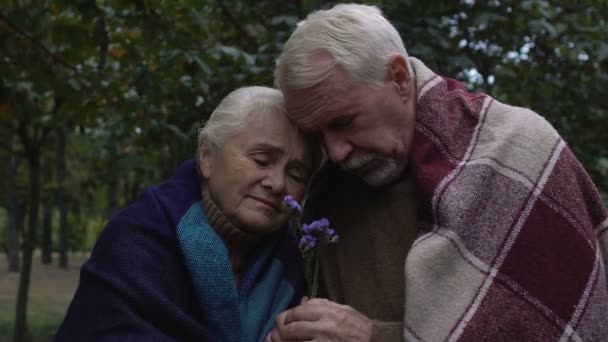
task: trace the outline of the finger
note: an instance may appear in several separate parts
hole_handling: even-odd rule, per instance
[[[346,307],[345,305],[339,304],[337,303],[324,298],[312,298],[307,301],[306,304],[313,305],[319,305],[336,307],[341,308]]]
[[[313,305],[324,306],[330,308],[335,308],[340,310],[355,311],[357,311],[355,309],[350,306],[341,304],[322,298],[314,298],[309,300],[304,304],[309,305]]]
[[[300,305],[304,304],[308,301],[309,301],[310,298],[308,296],[304,296],[301,300]]]
[[[275,328],[284,326],[284,324],[285,318],[292,309],[288,309],[288,310],[282,312],[278,315],[275,318]]]
[[[309,321],[313,322],[321,320],[325,318],[338,315],[341,312],[349,312],[357,314],[359,313],[350,306],[340,304],[321,298],[314,298],[308,300],[303,304],[284,312],[280,315],[286,314],[282,318],[281,324],[286,325],[296,321]]]
[[[296,321],[317,321],[321,318],[321,313],[320,309],[323,306],[314,306],[303,304],[284,312],[285,314],[281,323],[284,325],[286,325]]]
[[[265,340],[265,342],[279,342],[284,341],[280,338],[279,333],[276,329],[273,329],[267,336]]]
[[[315,337],[319,337],[320,327],[319,322],[300,321],[296,321],[288,324],[278,329],[277,330],[279,336],[281,341],[313,341]]]

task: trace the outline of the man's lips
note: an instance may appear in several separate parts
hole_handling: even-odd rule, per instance
[[[362,166],[352,171],[357,175],[360,176],[364,176],[377,168],[381,165],[381,161],[380,161],[376,159],[370,161]]]
[[[250,196],[251,198],[264,204],[274,209],[275,210],[279,210],[279,205],[275,202],[271,200],[255,196]]]

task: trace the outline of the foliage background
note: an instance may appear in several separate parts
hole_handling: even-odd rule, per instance
[[[307,13],[335,2],[315,0],[254,1],[192,0],[58,0],[54,1],[0,0],[0,156],[3,162],[0,168],[0,246],[8,250],[16,243],[22,245],[22,272],[20,294],[27,296],[28,256],[36,249],[60,251],[62,268],[67,264],[66,250],[89,250],[108,216],[134,200],[145,186],[157,184],[194,153],[196,130],[227,92],[243,85],[272,85],[273,64],[292,28]],[[595,181],[604,198],[608,200],[608,139],[607,130],[608,48],[608,0],[565,1],[517,0],[427,0],[364,1],[380,6],[401,33],[410,54],[422,60],[437,72],[465,81],[472,90],[486,91],[506,103],[532,108],[550,121],[562,134]]]

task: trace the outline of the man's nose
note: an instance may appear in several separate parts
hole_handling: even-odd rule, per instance
[[[345,161],[353,150],[353,145],[343,138],[335,134],[329,133],[323,134],[325,148],[328,154],[330,159],[335,163],[339,164]]]

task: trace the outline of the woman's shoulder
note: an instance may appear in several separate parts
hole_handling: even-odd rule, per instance
[[[176,221],[199,199],[188,187],[197,182],[189,172],[193,170],[182,166],[175,174],[160,186],[146,189],[137,201],[112,217],[98,238],[90,258],[83,267],[82,274],[94,284],[102,283],[107,285],[104,289],[108,290],[107,296],[112,298],[111,291],[119,293],[130,302],[149,307],[151,303],[158,302],[158,307],[166,305],[192,308],[187,294],[192,294],[191,285],[176,235]],[[185,295],[171,294],[177,289]]]
[[[201,188],[200,179],[193,160],[189,160],[181,165],[173,175],[158,186],[148,187],[144,189],[137,200],[127,207],[114,215],[108,223],[106,229],[111,229],[115,226],[123,227],[127,226],[151,229],[157,233],[170,233],[174,235],[176,226],[193,204],[201,201]]]

